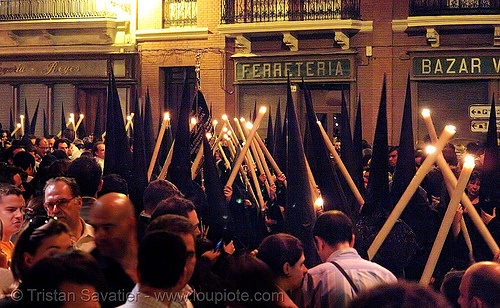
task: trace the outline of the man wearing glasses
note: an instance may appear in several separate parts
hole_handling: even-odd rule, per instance
[[[82,199],[80,195],[80,191],[78,186],[74,179],[65,177],[58,177],[48,180],[45,187],[45,198],[44,207],[48,216],[53,216],[57,218],[68,225],[73,243],[75,248],[89,252],[95,247],[94,238],[94,233],[92,227],[86,223],[80,216],[79,211],[82,205]]]

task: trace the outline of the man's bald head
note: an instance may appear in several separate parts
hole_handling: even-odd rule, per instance
[[[473,307],[476,302],[476,305],[481,302],[482,307],[495,308],[500,307],[500,263],[495,262],[483,261],[474,264],[467,269],[462,279],[460,286],[460,295],[459,302],[462,308]]]
[[[128,218],[134,218],[134,207],[131,201],[125,194],[117,193],[109,193],[102,196],[96,200],[92,207],[91,212],[96,212],[103,211],[111,215],[116,215],[123,219]]]
[[[119,260],[127,254],[127,250],[123,247],[130,247],[131,242],[136,240],[136,221],[134,215],[134,207],[131,201],[126,195],[118,193],[110,193],[100,197],[93,205],[91,209],[90,222],[95,231],[95,240],[97,248],[103,255]]]

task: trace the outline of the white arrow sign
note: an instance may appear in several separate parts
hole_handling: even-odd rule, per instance
[[[488,130],[488,120],[472,120],[470,126],[471,133],[472,132],[487,132]],[[500,121],[497,121],[497,131],[500,131]]]
[[[489,118],[490,114],[491,105],[470,105],[469,108],[469,117],[472,118]],[[496,116],[500,118],[500,108],[496,106],[495,111],[496,109]]]

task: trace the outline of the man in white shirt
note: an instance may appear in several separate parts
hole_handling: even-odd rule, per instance
[[[194,290],[187,284],[193,275],[196,263],[195,245],[196,231],[197,227],[192,224],[188,218],[182,216],[170,214],[166,214],[156,218],[148,225],[148,233],[151,233],[161,231],[171,232],[181,237],[186,247],[186,256],[187,256],[184,269],[185,273],[184,274],[186,279],[185,283],[179,292],[177,297],[174,301],[182,307],[185,308],[193,308],[193,304],[188,297],[193,294]]]
[[[328,211],[318,217],[313,230],[314,239],[318,253],[323,263],[309,270],[306,276],[301,290],[294,297],[296,303],[303,307],[346,307],[352,299],[359,292],[379,284],[396,282],[397,278],[388,270],[378,264],[362,259],[353,247],[355,238],[353,231],[353,224],[349,217],[340,211]]]
[[[182,293],[181,291],[187,283],[188,278],[185,266],[188,255],[184,241],[179,235],[163,231],[158,231],[149,234],[143,239],[139,247],[138,256],[138,270],[139,283],[136,287],[138,291],[130,293],[126,304],[119,307],[137,307],[161,308],[169,307],[174,308],[183,307],[178,302]]]

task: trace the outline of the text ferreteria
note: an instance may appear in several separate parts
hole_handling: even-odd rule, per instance
[[[249,80],[267,80],[286,79],[288,75],[292,78],[296,77],[301,78],[340,78],[342,79],[351,78],[352,74],[351,69],[351,61],[348,59],[336,59],[334,60],[315,60],[293,61],[239,62],[236,63],[236,79],[240,81]]]

